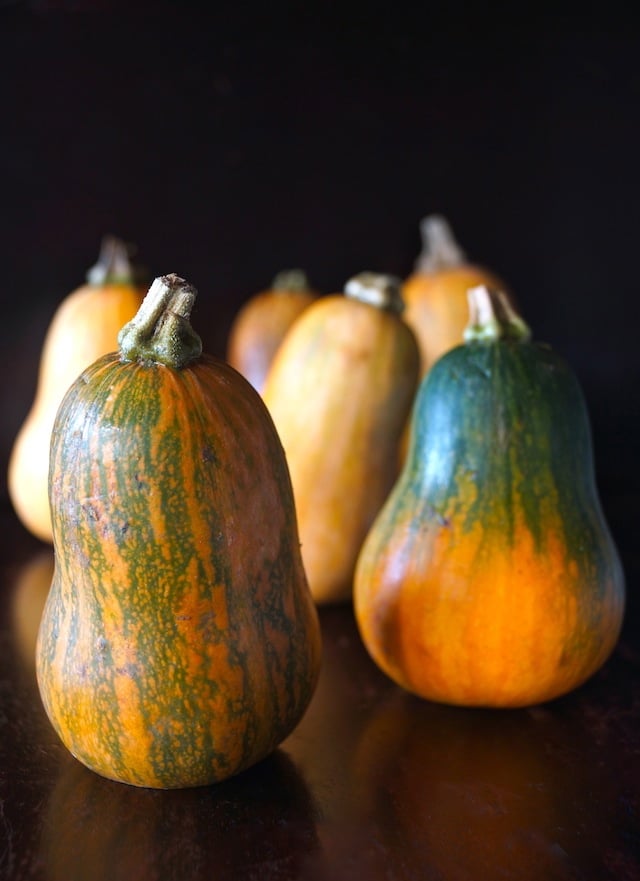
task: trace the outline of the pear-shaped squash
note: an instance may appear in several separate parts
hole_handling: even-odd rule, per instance
[[[176,788],[206,784],[229,777],[271,753],[298,723],[312,695],[319,671],[320,635],[317,612],[309,592],[301,560],[291,483],[279,438],[260,396],[239,373],[221,360],[201,354],[201,342],[188,321],[196,290],[174,274],[156,279],[136,316],[119,334],[119,350],[95,361],[72,385],[61,404],[52,434],[50,485],[55,571],[38,636],[36,668],[43,704],[63,743],[81,762],[105,777],[145,787]]]
[[[43,541],[52,542],[48,495],[49,452],[51,431],[58,407],[67,389],[85,367],[102,355],[115,350],[117,346],[117,335],[122,326],[134,316],[145,294],[138,282],[124,243],[113,237],[104,237],[98,262],[88,273],[87,282],[67,296],[59,305],[48,328],[41,355],[36,393],[32,406],[14,441],[8,468],[8,491],[16,513],[25,527]]]
[[[291,325],[308,306],[316,300],[318,293],[311,288],[306,274],[300,269],[282,270],[274,279],[271,287],[252,296],[241,308],[232,322],[227,343],[227,361],[243,374],[259,392],[263,391],[265,380],[274,355]]]
[[[391,276],[365,272],[349,280],[343,293],[322,297],[299,317],[282,342],[267,377],[263,397],[273,417],[287,456],[296,504],[304,564],[312,595],[318,604],[344,602],[351,599],[353,571],[361,543],[397,476],[399,441],[418,385],[419,355],[414,335],[401,318],[400,281]]]
[[[409,453],[399,480],[369,533],[359,557],[354,588],[355,611],[362,638],[374,660],[396,682],[419,696],[446,703],[495,707],[524,706],[551,699],[580,685],[604,663],[616,644],[623,616],[624,580],[619,558],[601,509],[595,483],[590,431],[584,398],[573,371],[551,348],[530,342],[528,329],[503,297],[482,287],[470,290],[471,317],[466,342],[439,359],[422,383],[415,404]]]
[[[404,281],[402,292],[406,304],[405,319],[416,335],[421,353],[421,374],[425,374],[435,361],[450,349],[462,343],[468,319],[467,293],[470,288],[483,285],[493,289],[505,290],[504,284],[491,270],[470,261],[456,240],[446,219],[440,215],[432,214],[423,218],[420,225],[423,249],[417,259],[414,270]]]

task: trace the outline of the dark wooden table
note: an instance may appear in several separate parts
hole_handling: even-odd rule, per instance
[[[548,705],[516,711],[478,711],[434,705],[405,695],[376,669],[364,650],[349,607],[321,610],[325,654],[320,683],[308,712],[294,733],[271,758],[234,779],[213,787],[171,792],[143,790],[103,780],[76,762],[62,747],[43,713],[34,677],[33,651],[37,625],[53,565],[52,551],[26,534],[6,502],[0,509],[0,880],[5,881],[151,881],[316,879],[323,881],[382,879],[556,881],[630,881],[640,878],[640,658],[635,621],[628,617],[620,644],[607,665],[584,687]],[[638,568],[628,574],[630,594],[637,586]],[[636,566],[637,557],[629,555],[627,568]]]

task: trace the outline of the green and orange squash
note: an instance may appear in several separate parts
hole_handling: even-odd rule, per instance
[[[273,280],[270,287],[255,294],[246,301],[234,318],[229,331],[226,356],[229,363],[241,372],[259,392],[263,391],[265,380],[276,352],[292,323],[318,298],[318,292],[312,288],[305,272],[299,268],[280,271]]]
[[[144,295],[139,272],[131,261],[127,245],[116,237],[107,236],[103,240],[98,262],[88,271],[86,282],[65,297],[56,310],[47,331],[41,354],[36,392],[32,405],[13,443],[8,470],[8,490],[16,514],[26,528],[41,540],[50,543],[52,539],[48,494],[49,453],[51,432],[57,409],[67,389],[80,373],[96,359],[117,348],[117,335],[123,325],[135,315]]]
[[[364,271],[347,282],[343,292],[321,297],[302,314],[288,332],[278,350],[267,377],[263,398],[274,420],[286,454],[292,480],[304,563],[311,592],[317,604],[350,602],[355,562],[365,535],[392,486],[398,473],[399,442],[418,386],[419,356],[415,337],[402,318],[403,305],[398,278]]]
[[[212,783],[234,775],[271,753],[299,722],[314,692],[320,663],[320,629],[302,565],[290,478],[279,438],[261,397],[241,375],[222,360],[201,353],[201,343],[189,320],[196,289],[173,274],[155,280],[135,317],[119,333],[119,350],[97,360],[82,373],[63,398],[53,429],[49,477],[56,570],[38,634],[36,666],[40,692],[49,718],[67,749],[94,772],[117,781],[154,788],[178,788]]]
[[[585,400],[573,370],[552,348],[532,342],[526,325],[502,295],[481,287],[470,290],[471,317],[465,343],[443,356],[422,381],[414,409],[409,453],[402,473],[366,539],[358,560],[354,591],[355,612],[364,643],[381,669],[406,689],[422,697],[451,704],[507,707],[531,705],[567,693],[588,679],[605,662],[617,642],[623,618],[625,586],[619,557],[603,514],[595,482],[592,446]]]

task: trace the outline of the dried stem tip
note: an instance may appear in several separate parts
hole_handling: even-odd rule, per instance
[[[193,286],[175,274],[155,278],[135,317],[121,329],[118,338],[122,360],[138,360],[150,363],[158,363],[180,369],[202,353],[202,341],[190,324],[190,315],[197,292]]]
[[[490,342],[502,339],[511,339],[525,342],[530,339],[531,333],[528,326],[512,307],[504,292],[490,289],[483,284],[468,290],[469,316],[469,322],[464,332],[464,342]]]
[[[430,274],[464,265],[467,261],[466,255],[458,243],[448,222],[443,216],[435,214],[424,217],[420,224],[420,229],[422,241],[422,250],[416,261],[416,271],[426,274]]]
[[[385,311],[401,314],[405,307],[402,295],[402,281],[395,276],[370,272],[363,272],[349,279],[345,286],[344,291],[346,296],[369,304]]]

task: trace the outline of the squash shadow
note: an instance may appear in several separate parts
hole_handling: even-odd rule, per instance
[[[210,879],[266,878],[281,881],[300,877],[302,867],[319,848],[314,807],[308,788],[292,760],[279,749],[272,755],[250,769],[226,781],[210,786],[176,790],[156,790],[135,787],[101,778],[68,755],[47,805],[39,853],[49,881],[186,881]]]

